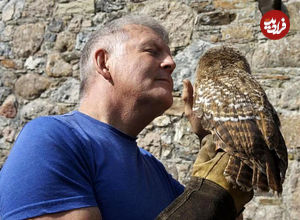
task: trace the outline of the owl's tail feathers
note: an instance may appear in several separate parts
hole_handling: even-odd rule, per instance
[[[224,172],[224,175],[228,182],[230,182],[234,186],[244,191],[250,191],[252,188],[252,177],[253,173],[251,168],[236,157],[232,156],[230,156],[229,160]]]
[[[265,174],[258,170],[256,166],[255,167],[256,173],[255,177],[252,178],[257,180],[256,181],[255,185],[253,182],[253,184],[255,189],[262,191],[268,192],[269,190],[269,186],[267,176]]]
[[[283,193],[282,192],[282,181],[281,179],[279,170],[275,163],[273,155],[270,154],[269,156],[273,158],[271,158],[267,159],[266,166],[266,172],[268,183],[270,188],[279,194]]]
[[[235,187],[239,188],[244,191],[249,191],[254,189],[267,192],[271,189],[281,195],[282,189],[282,185],[280,175],[276,166],[275,166],[273,158],[268,158],[266,164],[266,168],[265,173],[258,169],[257,165],[253,164],[252,169],[246,164],[238,158],[234,156],[230,156],[229,160],[224,172],[224,175],[227,181],[231,183]]]

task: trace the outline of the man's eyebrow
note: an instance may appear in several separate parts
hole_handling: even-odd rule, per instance
[[[155,42],[157,41],[152,40],[148,40],[143,42],[139,45],[142,47],[149,46],[154,46],[158,48],[160,48],[160,46]]]

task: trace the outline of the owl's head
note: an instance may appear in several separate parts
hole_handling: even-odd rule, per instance
[[[209,70],[207,69],[214,70],[224,70],[228,68],[235,68],[242,69],[251,74],[251,72],[249,64],[244,56],[240,54],[240,52],[233,48],[225,46],[220,46],[222,47],[215,47],[208,50],[200,59],[198,64],[198,68],[203,70]],[[217,71],[220,73],[223,71]]]

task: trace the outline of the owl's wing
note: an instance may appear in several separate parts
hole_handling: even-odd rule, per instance
[[[261,87],[250,74],[240,69],[232,69],[226,74],[212,74],[206,73],[201,75],[207,77],[200,77],[195,84],[194,107],[193,109],[195,113],[201,120],[203,128],[211,131],[214,136],[217,146],[232,155],[228,165],[225,170],[228,180],[235,183],[246,190],[257,187],[268,192],[269,186],[280,193],[281,185],[285,172],[287,164],[286,149],[283,138],[276,137],[282,137],[279,129],[279,125],[274,113],[275,111],[267,99],[266,95]]]

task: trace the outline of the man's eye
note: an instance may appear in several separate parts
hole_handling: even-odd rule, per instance
[[[153,49],[146,49],[145,51],[153,55],[157,55],[157,51]]]

